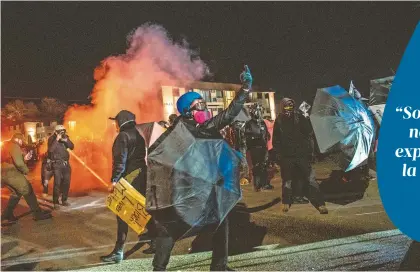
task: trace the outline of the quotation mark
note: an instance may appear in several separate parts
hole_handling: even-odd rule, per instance
[[[402,112],[403,111],[402,107],[397,107],[396,110],[396,112]]]

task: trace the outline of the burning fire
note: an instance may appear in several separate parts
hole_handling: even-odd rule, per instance
[[[112,159],[111,150],[113,141],[116,135],[115,126],[107,117],[115,116],[122,109],[131,111],[136,114],[137,123],[160,121],[163,117],[163,104],[161,90],[162,84],[174,86],[186,85],[192,81],[200,80],[208,71],[207,67],[204,62],[195,56],[186,42],[176,43],[170,39],[165,29],[159,25],[145,24],[134,30],[128,37],[128,48],[125,54],[105,58],[94,72],[95,85],[91,95],[93,104],[89,106],[74,105],[66,111],[64,124],[77,124],[73,130],[69,129],[68,132],[75,145],[74,153],[102,179],[109,183],[112,170]],[[71,160],[72,174],[71,193],[75,193],[88,190],[104,188],[103,184],[77,160],[73,156]]]

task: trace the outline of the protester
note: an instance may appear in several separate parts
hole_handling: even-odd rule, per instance
[[[175,114],[171,114],[169,117],[168,122],[170,127],[171,126],[172,126],[175,120],[178,116]]]
[[[111,192],[121,178],[125,178],[134,188],[144,196],[145,195],[147,175],[147,168],[145,159],[146,153],[146,146],[145,141],[136,128],[135,115],[127,110],[122,110],[113,118],[108,119],[116,120],[117,130],[118,134],[114,141],[112,149],[113,163],[112,168],[111,187]],[[128,224],[117,216],[117,240],[114,249],[110,254],[100,257],[103,262],[113,262],[120,263],[124,258],[124,253],[123,251],[128,232]],[[155,236],[155,228],[154,221],[151,219],[147,225],[148,232],[152,232],[151,236]],[[147,252],[145,253],[153,253],[155,246],[153,239]]]
[[[273,137],[274,121],[269,118],[264,118],[264,121],[270,136],[269,140],[267,141],[268,157],[268,164],[270,167],[274,167],[275,165],[275,151],[272,143]]]
[[[250,182],[250,176],[249,174],[250,170],[247,161],[245,160],[247,155],[247,146],[245,132],[245,126],[246,122],[240,121],[235,121],[231,126],[231,127],[233,131],[233,135],[234,149],[240,152],[243,156],[245,158],[241,166],[241,171],[243,175],[243,177],[240,181],[241,185],[248,185]]]
[[[22,197],[22,195],[33,213],[34,220],[44,220],[52,217],[49,211],[42,210],[39,206],[34,192],[32,186],[25,176],[30,172],[25,162],[31,158],[31,152],[24,156],[21,149],[24,137],[22,134],[18,133],[13,135],[10,141],[5,142],[2,148],[1,161],[1,181],[5,186],[11,190],[12,194],[9,199],[8,203],[2,215],[2,220],[8,220],[11,224],[18,220],[14,215],[14,210]]]
[[[241,74],[242,87],[233,100],[227,109],[212,118],[207,106],[201,95],[195,92],[190,92],[186,93],[179,98],[177,102],[177,110],[181,113],[181,117],[176,120],[174,125],[165,132],[167,134],[171,133],[174,127],[180,122],[196,137],[201,138],[217,138],[221,139],[220,130],[232,123],[243,107],[249,91],[252,85],[252,77],[246,65],[244,73]],[[228,249],[228,215],[222,222],[221,222],[213,236],[213,254],[210,269],[213,271],[225,271],[230,270],[227,265]],[[164,225],[157,221],[158,236],[156,239],[156,251],[153,262],[153,269],[156,271],[164,271],[169,261],[171,252],[175,242]]]
[[[52,161],[49,159],[48,154],[49,153],[42,154],[41,178],[41,181],[43,189],[43,193],[42,195],[45,199],[48,195],[48,185],[50,180],[54,175],[54,173],[52,167]]]
[[[69,163],[69,153],[67,149],[74,150],[74,145],[67,134],[64,125],[57,125],[55,128],[55,133],[49,137],[48,142],[48,155],[52,162],[52,168],[54,175],[53,201],[54,205],[54,209],[60,209],[59,198],[61,194],[62,206],[70,206],[70,203],[68,201],[68,195],[70,187],[71,177],[71,167]]]
[[[271,136],[270,135],[264,121],[262,117],[262,107],[256,104],[251,111],[251,115],[252,119],[247,122],[245,128],[245,134],[247,142],[246,144],[251,156],[252,164],[252,171],[253,175],[254,187],[255,191],[265,190],[269,190],[273,189],[273,186],[269,185],[268,180],[267,166],[268,158],[268,154],[267,143]]]
[[[314,207],[318,209],[321,214],[327,214],[328,212],[322,195],[319,189],[319,185],[316,181],[314,172],[311,165],[312,158],[311,137],[312,129],[309,119],[296,111],[295,110],[295,102],[289,98],[284,98],[280,104],[280,113],[275,122],[273,134],[273,144],[277,153],[276,156],[281,169],[282,187],[282,195],[283,211],[287,213],[292,203],[292,179],[300,177],[299,179],[302,183],[302,190]]]

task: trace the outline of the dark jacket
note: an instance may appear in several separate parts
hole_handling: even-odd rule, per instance
[[[145,141],[138,131],[135,127],[135,122],[129,122],[120,127],[120,131],[115,140],[112,148],[113,164],[111,182],[115,183],[119,181],[123,177],[129,174],[135,170],[140,168],[144,171],[146,171],[146,164],[145,160],[146,152],[146,146]],[[118,116],[117,119],[118,124],[124,124],[124,116]]]
[[[260,120],[260,123],[259,121],[255,119],[251,119],[251,120],[247,122],[245,128],[246,144],[248,148],[249,149],[257,147],[267,147],[267,141],[271,138],[264,120]]]
[[[68,136],[67,141],[67,142],[60,140],[61,141],[57,141],[56,137],[58,135],[54,134],[48,138],[48,156],[51,160],[56,161],[69,161],[69,153],[67,150],[68,147],[71,151],[72,150],[74,149],[74,145]]]
[[[194,120],[181,115],[174,122],[173,126],[172,126],[166,130],[162,137],[161,137],[149,148],[152,150],[174,129],[178,122],[183,122],[189,131],[197,138],[223,139],[222,135],[220,134],[220,130],[229,125],[234,121],[235,117],[239,114],[242,109],[247,98],[249,93],[242,89],[237,92],[235,97],[230,104],[227,109],[226,109],[207,121],[203,124],[199,124]]]
[[[29,170],[24,160],[24,156],[20,146],[16,143],[12,141],[6,141],[3,146],[1,154],[2,158],[1,157],[2,165],[1,163],[2,170],[12,169],[13,168],[17,169],[20,173],[24,174],[28,174]]]
[[[293,116],[289,118],[280,113],[275,122],[273,132],[273,146],[276,152],[278,158],[308,159],[310,160],[313,154],[312,131],[310,120],[297,112],[295,112]],[[282,100],[283,103],[287,101]]]

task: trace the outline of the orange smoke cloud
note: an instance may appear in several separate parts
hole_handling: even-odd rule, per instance
[[[136,114],[137,123],[160,121],[163,117],[163,104],[161,90],[162,85],[184,86],[193,81],[200,80],[208,71],[207,67],[203,61],[194,55],[185,41],[178,43],[174,42],[162,26],[150,24],[145,24],[134,30],[127,38],[128,46],[126,53],[118,56],[111,56],[103,60],[94,72],[95,85],[91,94],[92,100],[92,105],[86,106],[74,105],[69,108],[65,115],[65,123],[68,127],[68,133],[75,145],[75,152],[85,163],[102,177],[105,181],[109,181],[111,176],[112,162],[111,147],[116,134],[112,121],[107,119],[114,116],[122,109],[128,110]],[[97,188],[103,186],[77,161],[72,159],[72,180],[71,191]],[[75,122],[73,129],[69,127],[69,121]]]

